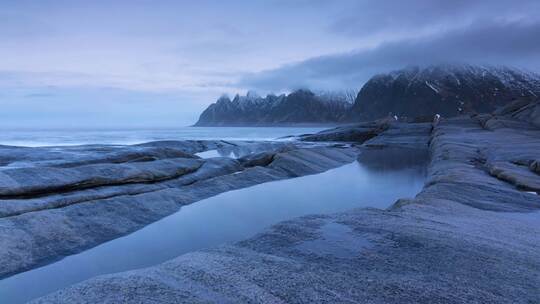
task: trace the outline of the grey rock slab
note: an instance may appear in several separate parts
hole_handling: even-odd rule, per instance
[[[201,303],[212,302],[237,303],[540,303],[540,281],[540,196],[519,190],[513,181],[523,177],[535,181],[540,141],[540,130],[508,124],[503,128],[486,128],[481,119],[462,116],[457,118],[440,120],[429,133],[429,140],[425,142],[427,127],[422,131],[416,126],[407,126],[387,133],[381,131],[370,151],[380,151],[405,144],[409,138],[415,140],[410,149],[428,143],[430,156],[425,188],[413,199],[402,199],[387,210],[361,209],[330,215],[314,215],[283,222],[250,239],[231,245],[190,253],[153,267],[97,277],[38,299],[33,303]],[[307,149],[298,149],[276,154],[267,166],[254,166],[237,174],[201,181],[189,186],[196,197],[228,188],[237,175],[244,176],[243,183],[248,184],[265,178],[269,180],[320,171],[355,156],[357,149],[315,147]],[[514,179],[501,178],[489,170],[495,165]],[[31,259],[32,255],[26,252],[12,255],[21,261]],[[10,237],[24,238],[24,231],[15,231]],[[16,223],[6,222],[3,227],[19,227]]]
[[[388,129],[379,134],[375,137],[364,142],[364,146],[375,147],[401,147],[406,148],[427,149],[430,139],[431,132],[433,127],[432,123],[393,123],[395,124],[390,124]]]
[[[0,170],[13,168],[32,167],[72,167],[92,164],[137,162],[148,161],[171,158],[197,158],[192,154],[206,150],[229,146],[232,144],[222,141],[199,141],[187,140],[185,141],[163,141],[153,142],[135,145],[86,145],[76,146],[26,147],[0,146]]]
[[[508,214],[484,211],[446,200],[439,200],[428,203],[408,203],[394,210],[356,210],[328,216],[310,216],[284,222],[253,238],[233,245],[190,253],[154,267],[94,278],[39,299],[32,303],[114,303],[118,302],[141,303],[202,303],[208,302],[237,303],[411,303],[533,303],[540,300],[538,292],[540,261],[536,245],[540,240],[538,226],[528,225],[539,218],[539,214]],[[319,249],[320,244],[333,244],[333,247]]]
[[[529,167],[531,171],[536,172],[534,173],[540,174],[540,160],[535,160],[531,162]]]
[[[329,255],[342,258],[350,258],[367,249],[368,249],[374,245],[370,240],[352,235],[353,231],[346,225],[338,223],[332,222],[324,225],[320,228],[321,232],[321,236],[317,239],[300,243],[295,248],[306,253],[321,256]]]
[[[132,183],[150,182],[173,178],[195,171],[203,164],[202,160],[187,158],[178,158],[152,161],[117,164],[97,164],[66,168],[39,167],[12,169],[0,171],[0,196],[17,196],[38,194],[95,187],[99,186]]]
[[[461,203],[490,210],[509,211],[520,211],[525,212],[540,209],[539,196],[517,190],[515,182],[519,176],[520,181],[534,187],[538,181],[539,176],[515,165],[511,167],[505,165],[506,175],[501,172],[499,178],[493,178],[497,170],[490,172],[490,166],[497,164],[532,163],[538,156],[540,149],[540,130],[505,129],[487,130],[476,120],[466,117],[444,120],[434,129],[430,144],[431,163],[428,167],[428,177],[425,189],[419,196],[426,199],[443,198],[450,198]]]
[[[108,186],[101,186],[88,189],[81,189],[59,194],[53,193],[48,195],[28,198],[22,198],[0,199],[0,218],[18,215],[28,212],[41,211],[39,210],[59,208],[83,202],[112,198],[118,196],[133,195],[156,191],[167,188],[181,187],[187,185],[206,179],[234,173],[244,169],[236,160],[225,158],[216,158],[206,160],[196,171],[182,175],[176,178],[159,181],[152,183],[136,183]]]
[[[533,191],[540,192],[540,175],[533,172],[527,167],[518,165],[508,162],[499,162],[501,161],[487,164],[490,174],[498,178],[506,181],[511,183],[520,189],[529,191]]]
[[[362,143],[373,138],[388,128],[388,123],[385,121],[380,121],[378,122],[373,122],[357,124],[348,126],[338,127],[333,129],[325,130],[315,134],[303,135],[298,138],[303,141],[321,142],[355,142]]]
[[[203,164],[198,171],[180,177],[151,185],[144,192],[138,192],[138,184],[102,188],[93,192],[86,192],[77,198],[75,191],[65,204],[59,197],[49,200],[44,207],[36,200],[27,206],[35,208],[32,212],[19,213],[0,219],[0,238],[2,242],[0,249],[0,278],[45,264],[132,232],[168,215],[179,210],[182,206],[227,191],[270,181],[322,172],[355,160],[358,150],[353,148],[316,147],[307,149],[298,149],[277,153],[275,160],[268,166],[241,167],[238,161],[225,158],[207,160],[187,159],[191,162]],[[101,196],[101,190],[113,197]]]

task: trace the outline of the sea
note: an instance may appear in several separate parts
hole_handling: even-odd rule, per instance
[[[62,146],[95,144],[128,145],[154,141],[171,140],[244,140],[257,141],[280,140],[290,140],[290,136],[315,133],[330,127],[325,127],[183,127],[172,129],[133,129],[105,130],[75,129],[63,130],[59,129],[49,130],[1,130],[0,135],[0,145],[35,147],[42,146]]]

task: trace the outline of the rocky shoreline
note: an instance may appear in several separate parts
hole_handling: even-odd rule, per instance
[[[430,154],[425,188],[414,198],[398,200],[390,209],[359,209],[331,215],[313,215],[281,223],[250,239],[231,245],[189,253],[154,267],[97,277],[38,299],[34,303],[205,303],[209,302],[302,303],[532,303],[539,302],[540,270],[540,218],[539,171],[540,131],[537,124],[540,107],[537,102],[514,103],[494,114],[457,117],[430,123],[405,124],[387,120],[330,130],[314,135],[300,136],[301,141],[288,143],[269,152],[252,153],[237,160],[222,158],[202,160],[192,154],[224,143],[197,143],[205,147],[181,151],[190,155],[180,157],[187,170],[180,177],[143,184],[138,180],[119,185],[101,184],[95,188],[76,190],[79,196],[100,195],[103,191],[116,193],[112,198],[81,200],[68,198],[69,203],[63,205],[60,198],[33,200],[30,209],[19,208],[33,198],[10,198],[3,206],[19,206],[5,209],[0,221],[3,245],[0,254],[4,277],[134,231],[153,221],[178,210],[181,206],[218,193],[263,182],[320,172],[354,160],[360,151],[354,146],[338,144],[303,146],[303,141],[350,142],[383,152],[397,147],[413,149]],[[128,194],[139,187],[151,187],[147,193]],[[395,155],[395,165],[399,165],[399,155]],[[155,143],[148,146],[169,146]]]
[[[323,172],[354,160],[356,149],[330,146],[313,146],[286,144],[274,146],[262,143],[251,143],[272,150],[250,154],[238,159],[222,157],[205,159],[198,158],[194,153],[219,147],[245,147],[250,143],[205,142],[155,142],[142,145],[114,147],[100,146],[65,148],[24,148],[2,147],[2,153],[15,158],[0,171],[0,231],[2,242],[0,252],[1,278],[51,262],[137,230],[152,222],[177,211],[182,206],[227,191],[270,181]]]

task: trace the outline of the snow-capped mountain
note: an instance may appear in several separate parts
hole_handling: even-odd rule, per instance
[[[446,117],[469,113],[488,113],[520,97],[540,98],[540,75],[518,69],[505,67],[492,67],[468,65],[438,65],[423,68],[412,67],[372,77],[362,88],[351,106],[351,93],[322,92],[317,94],[306,90],[299,90],[287,95],[269,95],[263,98],[251,91],[245,96],[235,96],[231,101],[226,95],[207,108],[200,116],[196,126],[244,125],[261,125],[307,123],[343,123],[372,120],[395,115],[401,118],[432,117],[436,114]]]
[[[350,108],[352,104],[346,100],[344,96],[340,94],[316,94],[308,90],[298,90],[287,95],[283,94],[278,96],[271,94],[263,98],[253,92],[248,92],[246,96],[237,95],[231,100],[228,96],[223,96],[210,106],[201,114],[196,126],[216,126],[267,125],[304,124],[330,123],[342,120],[344,116]]]
[[[411,117],[430,116],[437,114],[448,117],[458,115],[462,113],[490,112],[521,96],[540,97],[540,75],[508,67],[490,67],[467,65],[438,65],[424,68],[412,67],[389,73],[374,76],[362,87],[350,112],[347,116],[347,120],[354,121],[375,119],[391,115]]]

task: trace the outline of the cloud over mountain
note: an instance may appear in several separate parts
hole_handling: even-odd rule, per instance
[[[240,81],[239,85],[269,90],[293,89],[301,87],[327,89],[334,88],[358,87],[375,73],[399,68],[408,65],[425,65],[449,62],[460,62],[493,65],[513,65],[535,70],[540,68],[540,22],[518,21],[509,21],[502,23],[474,23],[461,28],[449,30],[412,39],[407,39],[385,42],[373,48],[317,57],[265,71],[244,76]]]

